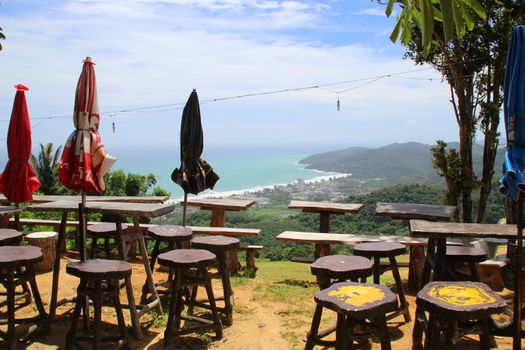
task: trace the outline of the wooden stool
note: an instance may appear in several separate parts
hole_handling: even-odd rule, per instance
[[[56,232],[46,231],[48,232],[33,232],[26,235],[25,237],[29,244],[29,245],[38,247],[42,249],[43,257],[42,261],[34,265],[35,272],[44,272],[52,270],[55,258],[56,250],[56,245],[58,237],[58,233]]]
[[[80,282],[77,291],[77,298],[75,308],[71,320],[71,325],[66,337],[66,350],[75,347],[79,348],[78,341],[92,340],[93,344],[93,349],[100,349],[100,342],[122,342],[126,343],[127,337],[126,327],[120,302],[118,285],[120,279],[125,279],[129,281],[132,271],[131,265],[125,261],[113,260],[95,259],[82,262],[69,263],[66,268],[67,273],[80,278]],[[101,332],[101,316],[102,302],[108,299],[111,300],[116,313],[120,336],[110,336],[102,337]],[[89,298],[93,301],[94,309],[94,313],[93,336],[76,336],[77,326],[81,311],[86,305]]]
[[[7,320],[3,319],[0,323],[8,325],[7,332],[0,332],[0,336],[8,343],[8,348],[12,350],[16,350],[16,340],[15,327],[17,323],[28,322],[38,322],[45,327],[48,318],[43,306],[36,282],[35,275],[33,267],[37,262],[41,261],[43,256],[40,248],[28,246],[24,247],[14,246],[2,246],[0,249],[0,282],[6,290],[7,298]],[[36,306],[38,310],[38,316],[24,319],[15,319],[15,289],[17,285],[28,283],[30,284]]]
[[[12,229],[0,229],[0,246],[19,246],[22,240],[23,234],[22,232]],[[26,281],[23,281],[21,284],[23,291],[22,293],[15,292],[15,301],[25,298],[26,299],[25,303],[28,304],[31,302],[31,293],[28,285]],[[1,291],[0,295],[7,296],[7,292]]]
[[[235,238],[217,235],[218,236],[209,236],[197,237],[192,240],[192,248],[208,250],[217,256],[218,264],[218,270],[221,276],[223,287],[224,308],[217,308],[226,315],[226,325],[233,325],[233,292],[231,287],[229,267],[227,261],[227,253],[238,249],[240,244],[239,240]],[[191,297],[189,303],[189,311],[190,313],[194,305],[206,308],[209,306],[197,301],[196,300],[198,286],[195,286],[192,291]],[[217,300],[221,300],[219,297]]]
[[[396,317],[402,313],[406,323],[411,321],[408,304],[406,300],[403,286],[395,256],[405,254],[406,251],[405,246],[399,243],[389,242],[376,242],[372,243],[363,243],[355,245],[353,249],[354,255],[363,256],[369,258],[373,258],[374,262],[374,283],[379,284],[381,272],[380,259],[383,258],[389,258],[390,265],[388,268],[392,270],[392,273],[395,280],[397,292],[399,296],[400,305],[397,311],[387,316],[388,320]]]
[[[216,256],[209,251],[196,249],[179,249],[160,254],[158,257],[159,264],[173,269],[175,277],[172,281],[169,316],[164,336],[164,347],[168,346],[172,337],[191,333],[209,328],[213,328],[218,339],[222,339],[222,326],[216,305],[210,276],[208,272],[208,268],[216,265]],[[213,319],[213,323],[200,317],[190,316],[182,317],[183,305],[182,297],[187,287],[195,286],[200,285],[205,287]],[[204,323],[204,325],[183,329],[181,329],[181,318]]]
[[[479,281],[480,279],[478,271],[476,267],[476,263],[484,261],[487,259],[487,253],[482,249],[473,247],[461,246],[447,246],[447,249],[445,261],[449,264],[451,277],[455,277],[457,273],[455,264],[459,262],[464,262],[468,264],[470,269],[470,281]]]
[[[89,258],[94,259],[97,251],[101,251],[104,252],[104,259],[111,259],[111,250],[116,247],[119,241],[117,227],[115,223],[101,223],[87,226],[86,235],[92,238],[90,249]],[[122,228],[123,232],[126,233],[128,226],[123,223]],[[104,241],[103,246],[97,244],[99,239],[103,239]],[[110,245],[110,239],[113,239],[115,243]]]
[[[506,306],[506,302],[499,296],[492,292],[488,286],[480,282],[430,282],[418,293],[416,301],[416,319],[413,331],[413,349],[423,349],[422,336],[426,328],[425,348],[438,349],[444,337],[446,349],[456,348],[454,341],[458,323],[475,323],[479,326],[480,334],[480,348],[486,350],[490,349],[491,337],[489,331],[489,316],[494,313],[501,312]],[[429,322],[426,317],[425,312],[429,312]]]
[[[373,266],[370,260],[364,257],[340,255],[329,255],[318,259],[310,265],[312,274],[317,276],[317,281],[321,289],[325,289],[332,285],[332,279],[340,282],[350,280],[355,282],[359,279],[364,283],[367,277],[371,275]],[[326,345],[330,343],[321,339],[336,330],[336,326],[330,327],[319,332],[318,328],[322,315],[323,307],[317,303],[312,324],[316,324],[317,328],[311,330],[307,335],[307,340],[306,349],[312,349],[315,344],[320,345]]]
[[[371,326],[376,329],[381,342],[381,350],[391,350],[390,339],[386,322],[386,314],[395,311],[397,307],[397,297],[388,287],[374,284],[359,283],[351,282],[342,282],[334,284],[328,288],[316,293],[314,298],[317,305],[337,312],[337,322],[335,346],[336,350],[352,349],[352,343],[356,336],[353,331],[356,324],[362,325],[366,324]],[[314,315],[311,326],[310,334],[316,334],[319,327],[320,320]],[[312,349],[314,344],[308,341],[304,349]],[[323,341],[321,345],[328,346],[334,346],[334,342],[329,342]],[[371,322],[366,322],[367,318]]]
[[[151,255],[150,264],[151,271],[154,271],[155,263],[159,254],[163,252],[175,249],[189,248],[189,243],[192,237],[192,231],[190,228],[177,225],[163,225],[159,226],[155,226],[148,229],[148,235],[156,241]],[[145,304],[147,300],[147,296],[150,292],[148,283],[146,280],[142,288],[141,304]],[[160,244],[164,242],[168,243],[168,247],[162,251],[160,249]],[[171,281],[172,277],[171,269],[168,280]]]
[[[20,245],[21,240],[23,236],[22,232],[12,229],[0,229],[0,246],[16,246]]]

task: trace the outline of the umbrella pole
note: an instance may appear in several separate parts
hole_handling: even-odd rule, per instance
[[[80,260],[83,261],[86,259],[86,234],[85,213],[86,195],[83,190],[81,193],[81,201],[79,204],[79,246]]]
[[[187,192],[185,192],[184,195],[183,211],[182,224],[185,228],[186,225],[186,221],[187,207]]]
[[[523,195],[520,194],[518,199],[516,220],[517,222],[517,238],[515,256],[516,260],[515,281],[514,308],[514,325],[513,350],[521,350],[521,330],[522,308],[522,279],[523,271],[522,264],[523,230],[524,226],[523,217]]]
[[[15,215],[15,230],[20,230],[20,215],[21,214],[17,213]],[[20,207],[20,203],[18,202],[16,202],[15,205],[18,210]]]

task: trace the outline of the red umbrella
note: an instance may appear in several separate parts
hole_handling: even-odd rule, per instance
[[[83,69],[76,87],[74,114],[73,118],[75,129],[66,142],[60,163],[59,180],[65,187],[82,193],[82,201],[79,205],[81,260],[84,260],[85,236],[84,218],[85,196],[86,192],[103,192],[105,188],[103,177],[110,169],[117,159],[109,155],[105,150],[98,132],[100,120],[94,64],[89,56],[84,61]]]
[[[66,142],[60,163],[59,180],[66,188],[82,193],[91,192],[102,193],[105,188],[103,177],[117,160],[105,151],[98,130],[100,120],[94,64],[89,56],[84,61],[83,69],[76,88],[74,114],[73,118],[75,129]]]
[[[9,159],[6,165],[4,172],[0,174],[0,190],[10,202],[19,203],[33,200],[32,193],[40,187],[40,183],[34,171],[29,163],[32,142],[31,137],[31,129],[25,94],[28,88],[21,84],[14,86],[17,90],[14,102],[7,138],[8,155]]]

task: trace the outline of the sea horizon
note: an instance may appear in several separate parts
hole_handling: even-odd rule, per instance
[[[312,153],[304,153],[278,154],[274,152],[265,153],[261,152],[241,152],[233,153],[228,152],[224,153],[213,153],[202,156],[214,169],[220,178],[215,185],[213,190],[207,190],[199,194],[200,198],[223,197],[257,192],[268,188],[272,188],[296,183],[299,179],[307,183],[351,175],[334,172],[329,172],[313,169],[307,169],[307,165],[298,162]],[[137,173],[143,175],[151,173],[158,179],[156,185],[170,192],[172,201],[180,201],[183,197],[183,190],[171,180],[171,172],[180,166],[179,155],[155,153],[147,155],[128,154],[124,153],[118,155],[118,160],[111,170],[122,170],[127,173]]]

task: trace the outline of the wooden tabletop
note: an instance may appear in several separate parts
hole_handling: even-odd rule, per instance
[[[278,240],[299,243],[328,244],[340,244],[353,245],[365,242],[398,242],[407,245],[427,245],[427,239],[402,236],[371,236],[350,234],[328,233],[307,232],[289,231],[285,231],[275,237]]]
[[[322,213],[323,212],[334,214],[357,213],[363,208],[363,204],[353,203],[344,203],[322,202],[314,202],[304,201],[292,200],[288,206],[288,208],[293,209],[300,209],[304,212]]]
[[[492,238],[515,239],[517,235],[517,229],[516,225],[490,224],[465,223],[445,222],[433,222],[422,220],[410,220],[410,231],[412,237],[443,238]]]
[[[202,209],[214,209],[219,208],[231,211],[238,211],[245,210],[255,204],[255,200],[231,199],[204,199],[192,198],[187,200],[187,206],[196,206]]]
[[[172,212],[175,208],[175,204],[143,203],[106,202],[93,202],[86,202],[86,212],[94,212],[112,214],[128,215],[146,217],[155,217]],[[43,203],[26,207],[26,210],[33,211],[68,212],[78,210],[78,206],[79,202],[69,201],[57,201],[53,202]]]
[[[433,221],[450,221],[456,216],[457,208],[453,206],[420,204],[414,203],[394,203],[378,202],[376,205],[376,215],[381,216],[387,216],[393,219],[417,219]]]
[[[119,202],[142,203],[164,203],[171,198],[168,196],[86,196],[86,201],[109,202]],[[67,201],[80,202],[81,198],[80,196],[70,196],[48,195],[33,195],[33,199],[32,203],[43,203],[57,201]],[[6,197],[2,194],[0,194],[0,204],[10,204]]]
[[[0,215],[10,215],[22,212],[23,210],[23,208],[18,208],[11,206],[0,206]]]

